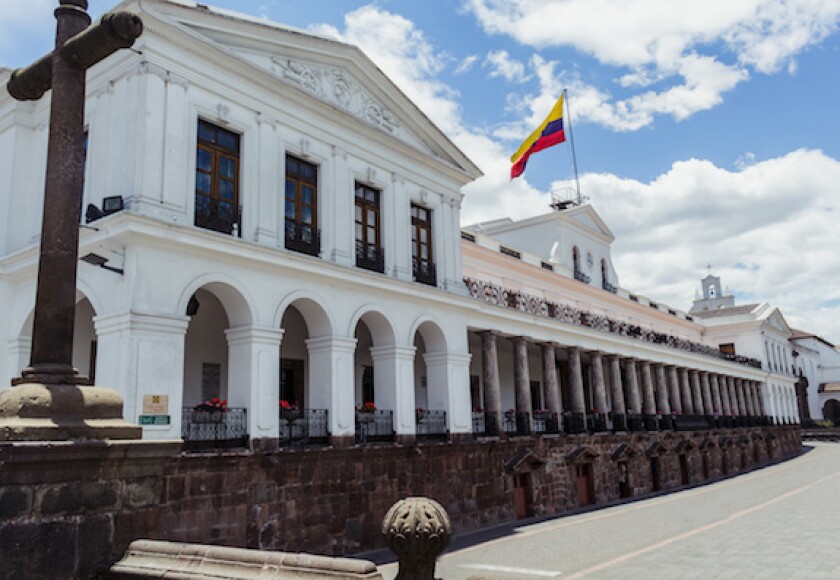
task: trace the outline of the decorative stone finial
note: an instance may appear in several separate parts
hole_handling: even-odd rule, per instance
[[[398,501],[390,508],[383,521],[382,531],[386,545],[399,557],[399,570],[396,580],[435,580],[434,576],[436,560],[448,545],[451,537],[451,524],[448,514],[438,502],[424,497],[411,497]]]

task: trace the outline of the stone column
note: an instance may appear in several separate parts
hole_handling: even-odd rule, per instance
[[[700,372],[700,381],[702,394],[702,398],[705,415],[710,416],[714,414],[712,403],[712,398],[709,377],[709,373],[705,372]]]
[[[228,401],[230,407],[242,407],[246,409],[246,419],[252,448],[256,450],[269,450],[278,446],[279,440],[279,400],[280,346],[284,330],[276,328],[252,326],[240,326],[225,330],[228,346]]]
[[[482,373],[484,392],[484,399],[486,415],[486,433],[491,434],[501,434],[501,415],[502,411],[498,364],[497,337],[496,331],[485,331],[480,333],[482,344]]]
[[[558,420],[562,413],[560,391],[556,363],[556,355],[555,346],[550,343],[544,343],[541,345],[542,351],[542,372],[546,403],[547,410],[557,414]]]
[[[762,416],[767,417],[768,415],[767,407],[765,401],[766,401],[765,394],[765,384],[760,382],[756,385],[758,386],[757,391],[759,406]]]
[[[689,371],[685,368],[681,368],[680,371],[681,393],[681,397],[684,413],[690,415],[695,412],[691,390],[689,383]]]
[[[658,429],[655,418],[656,412],[655,393],[651,368],[649,361],[642,361],[641,366],[643,401],[643,409],[645,426],[646,430],[653,431]]]
[[[718,379],[718,374],[710,374],[711,389],[713,410],[713,414],[720,416],[724,413],[722,411],[721,400],[720,385]]]
[[[514,374],[515,400],[517,415],[517,430],[519,434],[530,434],[531,430],[532,401],[531,399],[529,366],[527,346],[527,341],[525,337],[515,337],[510,340],[513,344],[514,362]]]
[[[733,417],[738,417],[742,415],[742,411],[740,407],[737,395],[735,379],[732,377],[728,377],[728,386],[730,398],[730,404],[732,411]]]
[[[723,414],[728,417],[732,417],[732,409],[730,403],[731,397],[730,399],[728,384],[728,377],[724,376],[720,376],[719,381],[721,401],[721,406]]]
[[[743,381],[739,378],[735,378],[735,387],[738,404],[739,411],[741,416],[747,416],[749,413],[747,409],[744,394],[743,385]]]
[[[411,443],[416,440],[416,416],[414,370],[416,347],[410,346],[385,345],[370,347],[370,353],[374,368],[374,384],[375,398],[378,410],[393,410],[393,426],[398,442]]]
[[[670,425],[670,419],[671,409],[668,394],[668,387],[666,377],[665,369],[662,364],[655,365],[656,389],[656,397],[658,414],[662,415],[663,419],[667,418],[666,425]]]
[[[570,410],[572,413],[572,420],[571,433],[577,433],[583,432],[586,428],[585,415],[585,404],[582,372],[580,356],[580,350],[576,347],[568,347],[567,354],[569,359],[570,373]]]
[[[628,414],[632,416],[628,419],[628,426],[630,430],[639,430],[643,427],[640,423],[640,419],[642,411],[641,403],[641,399],[636,370],[636,363],[634,359],[625,359],[625,373],[627,381],[628,401],[627,399]]]
[[[753,394],[752,387],[752,381],[748,380],[743,380],[743,388],[746,408],[749,416],[755,417],[756,415],[754,404]]]
[[[699,373],[695,370],[690,370],[689,373],[690,385],[694,414],[701,415],[705,414],[703,406],[703,402],[699,379]]]
[[[668,371],[670,386],[670,395],[672,411],[677,414],[683,414],[683,409],[678,370],[676,366],[669,366]]]
[[[612,394],[612,409],[614,426],[612,427],[617,431],[622,431],[626,430],[626,410],[624,392],[621,373],[621,362],[618,356],[613,355],[609,357]]]
[[[606,389],[603,366],[603,359],[600,352],[595,351],[590,353],[590,359],[591,375],[594,393],[594,398],[595,414],[594,418],[596,432],[606,430],[605,414],[607,409]]]
[[[327,336],[305,340],[308,356],[308,382],[311,387],[307,392],[309,408],[327,409],[331,441],[333,446],[346,446],[355,443],[355,408],[354,359],[357,342],[356,338]]]

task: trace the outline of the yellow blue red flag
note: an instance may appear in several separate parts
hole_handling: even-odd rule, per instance
[[[511,179],[518,177],[524,172],[528,159],[532,154],[565,141],[565,136],[563,124],[563,95],[561,94],[548,116],[542,123],[520,146],[516,152],[511,158],[512,165],[511,170]]]

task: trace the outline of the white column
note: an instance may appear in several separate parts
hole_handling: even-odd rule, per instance
[[[143,403],[145,395],[164,395],[168,397],[169,425],[143,426],[144,438],[161,439],[180,439],[183,398],[185,336],[190,322],[188,317],[153,315],[127,311],[94,317],[93,322],[97,337],[96,385],[115,388],[123,398],[123,415],[129,422],[137,423],[143,412]]]
[[[347,437],[351,438],[355,436],[354,402],[354,356],[357,342],[356,338],[334,337],[311,338],[305,341],[309,357],[308,379],[309,383],[309,399],[311,408],[326,408],[328,412],[330,435],[335,438]]]
[[[415,399],[414,394],[414,360],[416,348],[390,345],[369,348],[374,365],[374,386],[377,408],[385,410],[389,409],[393,410],[393,422],[396,435],[414,437],[416,433]]]
[[[166,78],[166,121],[164,127],[164,141],[162,205],[167,209],[178,209],[183,212],[189,205],[187,197],[194,194],[189,187],[191,171],[184,170],[188,167],[191,152],[195,149],[196,136],[188,130],[191,125],[189,104],[187,98],[188,81],[169,73]],[[191,219],[186,223],[192,223]]]
[[[391,273],[396,278],[409,281],[413,279],[410,227],[411,223],[410,210],[410,203],[405,190],[405,178],[394,172],[391,177],[391,194],[389,203],[391,204],[393,218],[389,220],[387,214],[383,214],[382,228],[391,227],[391,246],[385,250],[386,254],[386,265],[389,259],[388,254],[392,254],[392,262]]]
[[[445,253],[441,252],[441,259],[444,265],[441,271],[443,278],[443,286],[446,290],[465,292],[464,284],[462,279],[460,227],[460,198],[445,198],[442,207],[444,213],[443,220],[444,227],[443,238]]]
[[[276,328],[255,326],[240,326],[225,330],[228,346],[228,403],[230,407],[243,407],[247,409],[248,433],[252,441],[256,439],[279,439],[279,394],[280,346],[284,330]]]
[[[258,117],[259,144],[257,168],[258,174],[258,185],[254,199],[250,200],[253,207],[248,209],[243,208],[243,212],[249,212],[256,226],[254,232],[254,241],[262,245],[274,247],[278,246],[282,247],[284,242],[282,212],[278,207],[282,205],[285,199],[284,184],[285,166],[285,156],[281,159],[278,153],[278,141],[273,120],[261,113]]]
[[[469,366],[471,358],[471,354],[441,353],[428,353],[423,356],[427,370],[427,387],[428,405],[430,409],[446,411],[448,427],[450,434],[471,433],[471,406],[469,384]]]

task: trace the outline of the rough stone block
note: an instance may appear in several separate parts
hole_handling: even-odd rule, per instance
[[[76,569],[77,555],[77,527],[74,523],[62,522],[34,522],[32,523],[18,523],[0,524],[0,558],[3,574],[10,573],[16,577],[30,580],[66,578],[74,577]]]
[[[33,512],[32,511],[32,494],[30,488],[20,487],[6,487],[0,489],[0,520],[4,520],[13,518]]]
[[[116,488],[119,482],[77,482],[50,488],[44,492],[40,502],[40,512],[45,515],[58,514],[69,514],[109,509],[116,506],[118,499],[118,494]]]

